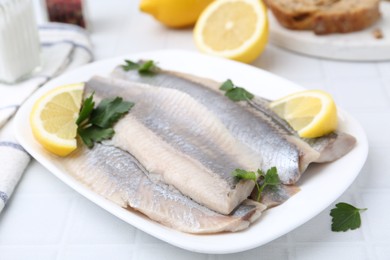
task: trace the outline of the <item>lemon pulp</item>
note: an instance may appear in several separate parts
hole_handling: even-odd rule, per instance
[[[248,63],[252,61],[258,57],[264,49],[268,40],[268,20],[265,6],[261,2],[256,0],[220,0],[212,3],[203,11],[194,29],[194,37],[197,47],[202,51],[206,53],[220,56]]]
[[[334,131],[337,129],[338,122],[336,105],[330,94],[320,90],[306,90],[308,91],[303,91],[292,94],[270,103],[270,108],[279,116],[287,121],[298,133],[301,137],[308,138],[313,138],[325,135]]]
[[[81,82],[80,84],[76,84],[68,85],[53,89],[45,94],[34,103],[30,117],[30,122],[33,134],[36,140],[47,150],[57,155],[63,156],[67,155],[77,148],[77,143],[76,139],[77,131],[77,126],[76,121],[78,117],[81,105],[84,86]]]

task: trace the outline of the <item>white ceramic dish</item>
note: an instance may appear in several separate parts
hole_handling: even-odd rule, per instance
[[[271,12],[269,13],[270,31],[270,42],[278,46],[289,50],[308,55],[322,58],[351,61],[381,61],[390,60],[390,3],[382,1],[380,6],[382,16],[379,22],[372,26],[362,31],[345,34],[334,34],[319,36],[310,31],[299,31],[286,29],[279,24],[274,17]],[[383,32],[384,38],[380,39],[374,38],[373,31],[378,28]]]
[[[207,235],[193,235],[179,232],[163,226],[142,215],[124,209],[94,193],[67,174],[61,166],[61,159],[46,152],[34,139],[31,132],[29,121],[29,116],[33,103],[37,98],[50,89],[64,84],[85,81],[94,75],[107,75],[117,64],[122,64],[124,59],[153,59],[163,68],[191,73],[221,81],[229,78],[239,85],[258,95],[273,99],[301,89],[295,84],[260,69],[236,62],[189,52],[171,50],[135,54],[93,63],[65,74],[49,82],[36,92],[19,110],[15,119],[15,131],[17,139],[24,148],[39,162],[62,181],[87,198],[109,212],[139,229],[173,245],[195,252],[224,254],[247,250],[264,244],[285,234],[311,219],[331,204],[347,189],[357,176],[367,157],[368,147],[365,134],[359,123],[346,112],[340,111],[340,130],[350,133],[356,137],[358,141],[356,147],[347,155],[335,162],[321,165],[311,165],[299,183],[301,191],[281,206],[269,210],[255,223],[248,229],[242,232]]]

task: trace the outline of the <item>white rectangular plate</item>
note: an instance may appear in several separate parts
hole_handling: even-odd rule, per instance
[[[157,223],[142,215],[124,209],[98,195],[71,177],[61,166],[61,159],[45,151],[34,139],[30,127],[29,116],[35,100],[50,89],[66,84],[86,81],[94,75],[107,76],[116,65],[123,64],[124,59],[136,60],[143,59],[154,59],[161,68],[190,73],[219,81],[223,81],[229,78],[238,85],[246,88],[251,92],[269,99],[274,99],[301,89],[299,86],[272,74],[254,67],[232,61],[185,51],[169,50],[134,54],[93,63],[65,74],[49,82],[31,96],[19,110],[15,119],[15,131],[17,139],[24,148],[39,162],[62,181],[90,200],[116,216],[137,228],[149,234],[178,247],[197,252],[222,254],[243,251],[262,245],[285,234],[311,219],[331,204],[347,189],[357,176],[367,157],[368,149],[367,140],[364,132],[358,122],[345,112],[339,110],[340,130],[350,133],[357,138],[357,144],[351,152],[342,158],[332,163],[317,165],[311,165],[299,182],[300,192],[282,205],[266,211],[262,217],[248,229],[242,232],[205,235],[195,235],[178,232]]]

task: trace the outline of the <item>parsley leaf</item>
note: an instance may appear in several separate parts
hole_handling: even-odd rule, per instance
[[[139,73],[145,73],[154,72],[154,71],[156,68],[156,66],[153,60],[149,60],[145,62],[140,64],[140,65],[138,69]]]
[[[89,97],[85,99],[83,103],[77,120],[76,123],[78,125],[82,124],[90,115],[91,114],[94,107],[95,103],[93,100],[93,96],[94,94],[93,92]]]
[[[96,109],[92,113],[90,121],[92,124],[104,128],[108,128],[113,126],[123,115],[123,114],[128,112],[135,104],[131,102],[125,101],[120,97],[114,97],[116,98],[106,99],[102,100]]]
[[[279,176],[278,176],[276,167],[271,167],[273,168],[268,169],[266,173],[265,173],[261,170],[260,169],[255,172],[248,171],[241,169],[235,169],[232,173],[232,175],[239,179],[249,180],[254,181],[257,189],[258,194],[257,195],[257,201],[261,201],[261,194],[266,186],[275,186],[280,184]],[[258,179],[262,177],[262,182],[260,186]]]
[[[230,91],[230,90],[234,89],[235,86],[234,86],[233,82],[229,79],[227,80],[220,86],[220,90],[226,91]]]
[[[330,213],[332,217],[332,225],[331,227],[332,231],[338,232],[342,231],[344,232],[350,229],[353,230],[358,228],[362,225],[361,224],[360,212],[367,210],[367,208],[361,209],[355,207],[347,203],[340,203],[336,204],[336,208],[333,208]]]
[[[115,132],[112,128],[101,128],[97,126],[91,125],[89,127],[83,128],[78,129],[78,133],[80,137],[84,143],[89,148],[93,148],[95,142],[99,142],[108,139],[112,138]]]
[[[258,170],[258,172],[259,176],[263,179],[260,187],[258,190],[257,201],[260,201],[261,199],[261,194],[266,186],[275,186],[280,184],[280,180],[277,172],[277,168],[275,167],[271,167],[273,168],[268,169],[266,173],[262,172],[264,171]]]
[[[253,99],[254,95],[245,89],[237,86],[229,79],[223,83],[220,87],[220,90],[225,91],[225,96],[226,96],[230,99],[235,102],[240,101],[244,101]]]
[[[122,68],[126,71],[134,70],[138,70],[138,73],[142,75],[152,75],[158,72],[160,69],[155,63],[153,60],[142,61],[142,60],[135,62],[129,60],[125,60],[125,63],[127,64],[122,65]]]
[[[232,175],[240,179],[251,180],[255,182],[257,181],[258,175],[254,172],[250,172],[240,169],[235,169],[232,173]]]
[[[100,142],[104,140],[112,138],[115,133],[113,129],[114,124],[134,106],[134,103],[125,101],[120,97],[105,99],[102,100],[96,108],[94,108],[95,103],[93,100],[93,93],[87,98],[85,99],[76,122],[78,126],[77,132],[82,141],[88,148],[92,148],[96,142]]]
[[[264,178],[264,183],[267,185],[276,185],[280,184],[280,180],[278,175],[276,167],[271,167],[273,168],[268,169],[266,174],[263,173],[265,180]]]
[[[122,68],[126,71],[133,70],[135,70],[139,68],[139,64],[129,60],[125,60],[125,63],[127,64],[123,65],[122,64]]]

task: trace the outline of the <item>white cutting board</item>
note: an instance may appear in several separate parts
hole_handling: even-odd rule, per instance
[[[372,26],[362,31],[345,34],[335,34],[320,36],[315,35],[312,31],[298,31],[286,29],[279,24],[270,11],[269,15],[270,27],[270,42],[278,46],[289,50],[308,55],[317,57],[340,60],[355,61],[379,61],[390,60],[390,2],[382,2],[380,7],[382,16],[379,22]],[[373,36],[373,32],[376,28],[380,29],[384,36],[382,39],[377,39]]]

